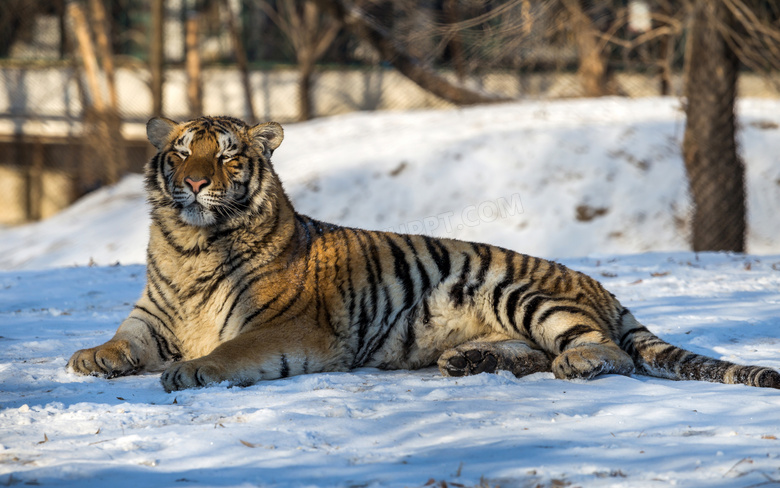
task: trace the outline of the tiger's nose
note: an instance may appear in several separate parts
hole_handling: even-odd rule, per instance
[[[209,178],[204,178],[196,180],[189,176],[184,178],[184,182],[189,186],[195,194],[199,193],[202,188],[209,185],[211,182]]]

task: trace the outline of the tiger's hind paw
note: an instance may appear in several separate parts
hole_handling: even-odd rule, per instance
[[[496,371],[498,364],[498,359],[492,352],[478,349],[467,349],[463,350],[455,349],[451,349],[442,354],[438,362],[439,368],[443,375],[457,377],[479,374],[484,372],[488,373],[492,373]]]
[[[499,370],[511,371],[515,376],[520,377],[537,372],[550,371],[550,360],[544,352],[529,346],[526,342],[519,340],[504,340],[495,342],[479,341],[467,342],[444,352],[438,360],[438,365],[442,374],[446,376],[463,376],[477,374],[485,372],[493,373]]]
[[[634,372],[634,364],[632,359],[619,348],[601,345],[584,345],[564,351],[552,362],[552,370],[556,378],[563,379],[590,379],[598,375],[611,373],[615,374],[628,375]]]
[[[161,383],[166,392],[202,387],[221,382],[229,379],[222,368],[210,361],[203,358],[199,358],[174,364],[165,370],[161,376]]]

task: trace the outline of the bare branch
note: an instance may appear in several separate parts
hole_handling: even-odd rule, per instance
[[[360,9],[353,4],[349,4],[344,0],[318,0],[318,4],[325,8],[330,9],[336,17],[341,19],[348,28],[361,38],[369,42],[379,53],[381,58],[389,62],[401,73],[422,88],[443,99],[459,105],[502,102],[510,99],[481,93],[449,81],[431,69],[423,66],[421,62],[409,54],[403,47],[399,46],[385,28],[374,21]]]

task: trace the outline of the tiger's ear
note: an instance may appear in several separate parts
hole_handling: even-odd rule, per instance
[[[146,128],[148,140],[159,150],[162,150],[168,144],[170,137],[169,137],[178,124],[174,121],[163,117],[154,117],[148,121]]]
[[[284,137],[284,133],[281,125],[275,122],[269,122],[267,123],[259,124],[252,127],[248,130],[248,135],[253,142],[260,144],[265,148],[264,152],[268,151],[272,153],[281,143]]]

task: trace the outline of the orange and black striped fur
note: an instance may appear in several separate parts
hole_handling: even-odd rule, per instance
[[[269,160],[283,138],[282,126],[273,122],[252,127],[230,117],[205,117],[181,124],[162,118],[152,119],[147,125],[148,138],[159,150],[146,167],[146,187],[152,208],[146,290],[109,343],[75,353],[68,364],[74,372],[112,377],[162,369],[161,382],[167,391],[225,382],[242,385],[299,374],[347,370],[364,366],[392,369],[425,367],[437,363],[445,377],[508,370],[518,376],[549,370],[558,378],[589,378],[606,372],[627,375],[635,372],[672,379],[702,380],[780,388],[780,374],[773,369],[738,365],[697,355],[664,342],[638,323],[634,316],[594,279],[561,265],[490,245],[348,228],[321,222],[295,212]]]

